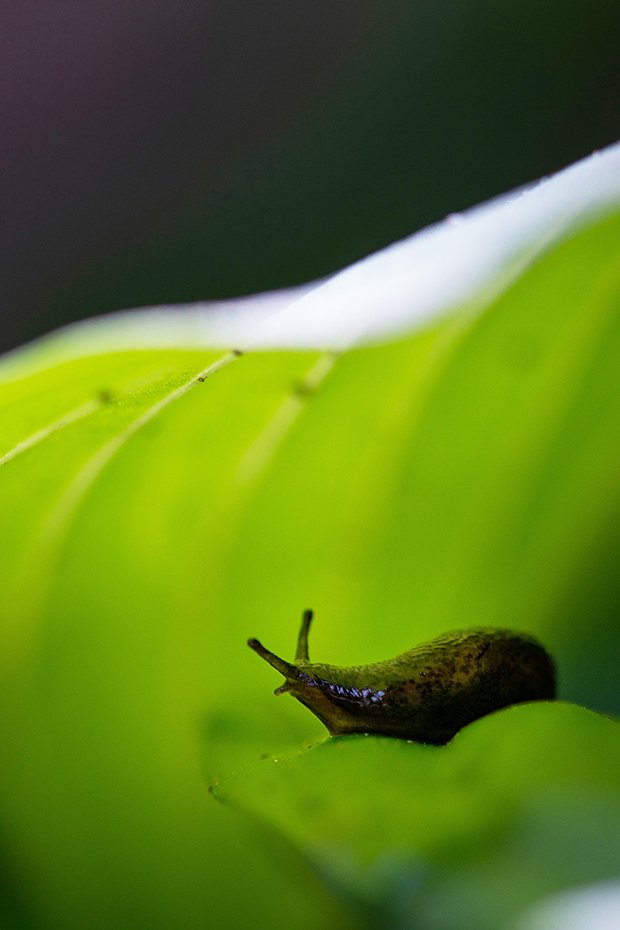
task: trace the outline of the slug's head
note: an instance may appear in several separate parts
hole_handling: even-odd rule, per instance
[[[333,716],[333,706],[313,673],[317,666],[310,665],[308,651],[308,634],[313,616],[313,610],[304,610],[302,617],[301,627],[298,637],[294,664],[290,663],[268,650],[256,639],[248,639],[248,645],[270,665],[284,676],[285,682],[275,690],[275,694],[289,693],[306,706],[331,730],[330,721]]]
[[[302,616],[302,621],[296,649],[295,664],[286,661],[264,647],[256,638],[248,639],[248,645],[256,652],[269,664],[282,674],[286,679],[285,683],[276,690],[276,694],[284,693],[294,689],[296,685],[303,684],[307,676],[297,664],[309,664],[308,649],[308,633],[313,616],[313,610],[305,610]]]

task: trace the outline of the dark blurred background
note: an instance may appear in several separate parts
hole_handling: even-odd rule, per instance
[[[0,348],[11,347],[67,321],[124,307],[230,296],[298,283],[327,273],[450,213],[550,172],[620,137],[619,0],[324,0],[3,0],[0,9],[0,175],[2,258]]]

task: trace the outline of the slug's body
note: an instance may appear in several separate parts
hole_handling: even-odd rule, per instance
[[[532,637],[502,629],[475,629],[447,634],[414,648],[391,660],[364,666],[339,668],[335,666],[311,663],[308,657],[307,637],[312,617],[312,611],[306,611],[303,616],[295,663],[289,663],[267,650],[254,638],[247,644],[287,679],[275,693],[289,692],[316,715],[333,735],[359,732],[384,734],[427,743],[445,744],[465,725],[493,711],[512,704],[555,698],[555,673],[553,661],[543,647]]]

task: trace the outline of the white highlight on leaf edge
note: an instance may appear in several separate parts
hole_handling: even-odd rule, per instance
[[[13,378],[27,361],[49,364],[62,358],[132,349],[171,348],[309,349],[341,351],[356,346],[399,338],[465,304],[482,306],[508,286],[529,263],[550,246],[620,206],[620,143],[615,144],[530,187],[504,195],[459,215],[452,216],[351,265],[328,278],[290,289],[225,301],[163,306],[124,311],[71,325],[5,357],[0,377]]]

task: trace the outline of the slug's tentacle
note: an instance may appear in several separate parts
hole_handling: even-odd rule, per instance
[[[314,612],[310,609],[306,609],[302,615],[302,622],[298,638],[295,658],[295,662],[309,662],[308,643],[308,635]]]
[[[299,673],[296,667],[292,664],[283,659],[264,647],[257,639],[253,638],[248,640],[248,646],[260,655],[264,660],[288,679],[294,679],[298,677]]]

